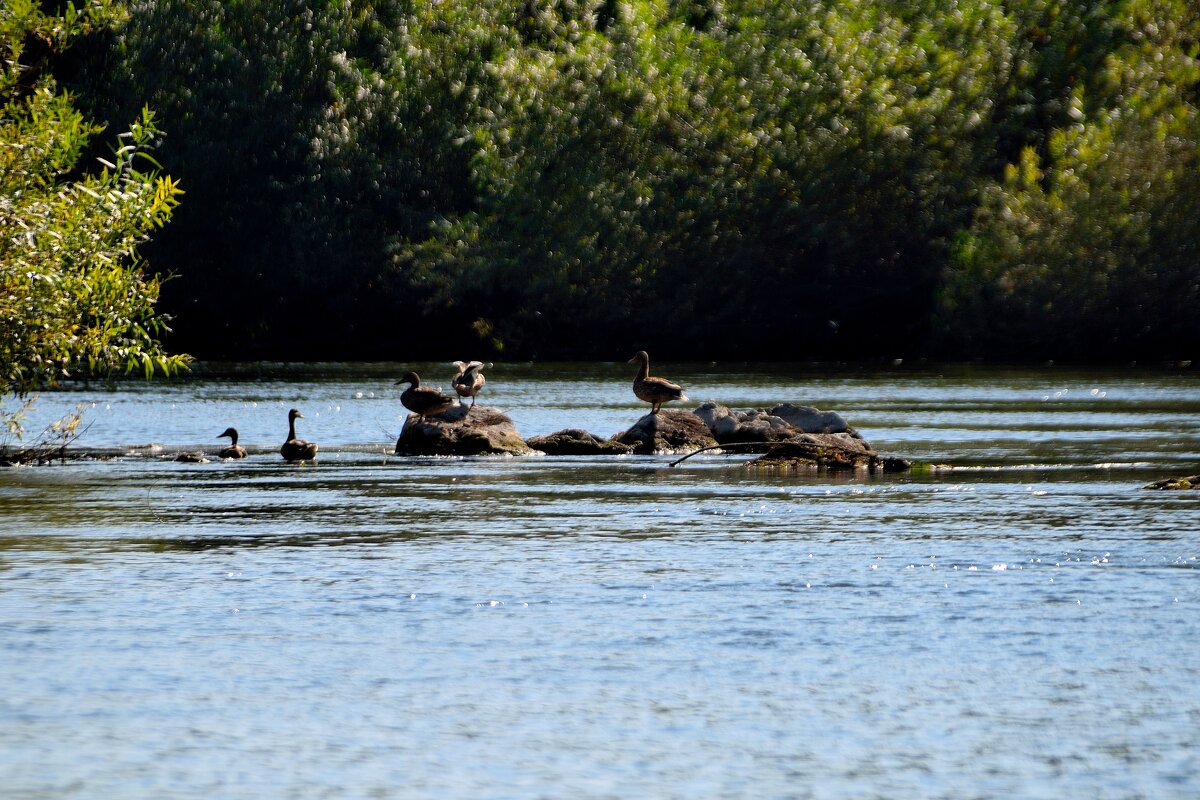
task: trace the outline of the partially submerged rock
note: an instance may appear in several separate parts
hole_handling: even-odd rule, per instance
[[[633,448],[629,445],[610,439],[602,439],[582,429],[566,429],[543,436],[533,437],[525,443],[530,447],[548,455],[623,455],[633,452]]]
[[[905,471],[911,467],[911,463],[903,459],[879,456],[861,437],[852,436],[848,433],[824,434],[810,434],[806,433],[786,442],[773,445],[768,452],[748,464],[750,468],[786,471],[800,471],[817,470],[887,472]]]
[[[534,452],[523,440],[509,417],[495,408],[477,405],[473,408],[457,405],[441,414],[422,418],[415,414],[409,415],[397,441],[395,451],[397,455],[526,455]]]
[[[615,441],[630,446],[635,454],[679,454],[718,444],[707,426],[695,413],[678,410],[661,410],[656,414],[647,414],[637,421],[631,428],[615,437]]]
[[[1193,476],[1173,478],[1158,481],[1147,484],[1142,488],[1157,490],[1200,490],[1200,475],[1193,475]]]
[[[710,430],[715,440],[722,445],[762,445],[751,449],[765,454],[748,464],[755,468],[787,470],[855,470],[895,472],[909,470],[911,463],[903,459],[880,456],[838,413],[821,411],[813,407],[784,403],[765,410],[735,411],[716,403],[706,402],[693,412]]]

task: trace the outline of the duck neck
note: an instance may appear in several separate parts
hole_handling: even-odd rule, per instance
[[[235,431],[230,434],[231,443],[231,447],[236,447],[238,443],[238,435]]]
[[[295,417],[289,415],[289,424],[288,441],[296,439],[295,428]]]
[[[641,381],[646,379],[649,375],[649,363],[648,358],[639,359],[640,363],[639,370],[636,377],[636,380]]]

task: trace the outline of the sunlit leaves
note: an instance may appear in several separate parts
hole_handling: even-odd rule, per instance
[[[22,43],[31,38],[45,42],[51,54],[98,20],[111,18],[116,12],[106,3],[90,3],[85,13],[72,10],[57,18],[39,13],[35,4],[15,3],[0,18],[0,51],[10,58],[6,82],[0,85],[0,268],[0,394],[22,394],[82,370],[95,373],[115,370],[172,373],[186,365],[186,357],[166,355],[158,341],[165,324],[155,310],[159,280],[145,276],[137,250],[151,232],[168,221],[181,193],[177,182],[159,174],[147,152],[160,134],[149,111],[143,110],[127,132],[119,136],[112,153],[94,169],[81,169],[79,159],[90,138],[100,130],[73,108],[70,96],[58,92],[39,62],[21,61]]]

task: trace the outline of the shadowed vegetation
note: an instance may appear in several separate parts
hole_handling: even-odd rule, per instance
[[[178,319],[175,343],[206,357],[344,358],[625,356],[643,345],[661,357],[809,358],[907,356],[1104,359],[1190,356],[1200,341],[1200,221],[1199,13],[1189,0],[906,0],[644,0],[295,2],[159,0],[132,3],[127,21],[89,43],[63,70],[99,120],[129,119],[147,101],[169,134],[157,156],[188,189],[187,203],[147,251],[181,277],[164,286],[164,304]]]

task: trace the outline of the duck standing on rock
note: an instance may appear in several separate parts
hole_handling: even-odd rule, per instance
[[[400,398],[403,406],[420,417],[423,422],[426,416],[440,414],[450,409],[455,403],[455,399],[434,388],[421,386],[419,374],[409,370],[395,385],[410,384],[409,388],[403,391]]]
[[[245,448],[238,445],[238,432],[234,427],[229,427],[221,434],[217,438],[229,437],[232,440],[230,445],[221,449],[218,453],[219,458],[226,458],[239,459],[247,457],[247,452]]]
[[[640,368],[633,382],[633,391],[636,397],[652,405],[651,414],[657,414],[662,404],[676,400],[687,401],[683,388],[679,385],[659,377],[653,377],[649,375],[649,358],[646,351],[638,351],[628,363],[640,362]]]
[[[318,446],[315,442],[309,442],[296,438],[295,427],[295,420],[304,418],[300,411],[294,408],[288,411],[289,425],[288,438],[281,447],[280,452],[284,459],[290,462],[297,461],[315,460]]]
[[[462,402],[461,398],[471,397],[471,408],[475,406],[476,396],[485,384],[485,379],[481,371],[485,366],[483,362],[477,361],[466,362],[458,361],[452,363],[459,370],[452,380],[452,386],[460,398],[460,405]]]

